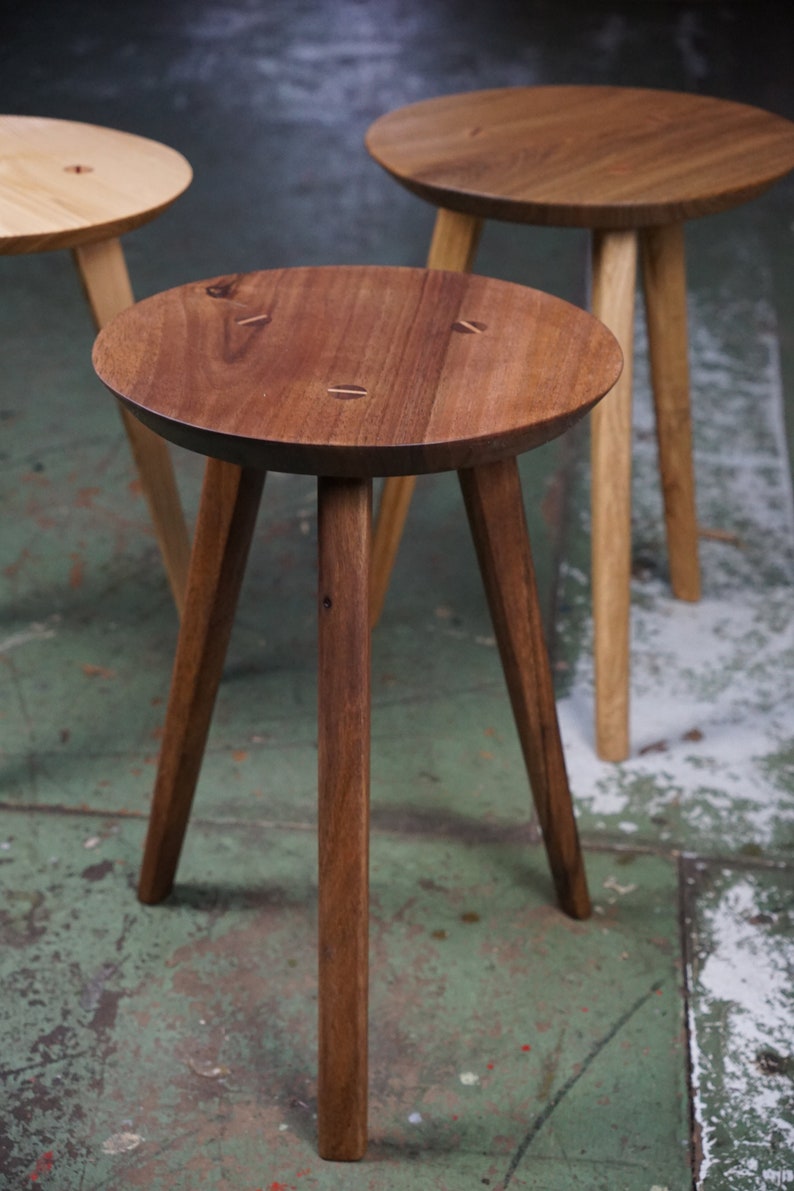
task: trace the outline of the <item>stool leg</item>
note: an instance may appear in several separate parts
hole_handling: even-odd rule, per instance
[[[172,463],[167,443],[137,420],[128,410],[119,405],[123,423],[150,512],[155,532],[178,613],[183,614],[190,550],[189,536],[174,475]],[[120,240],[112,239],[75,248],[73,255],[98,330],[134,301]]]
[[[637,247],[635,231],[597,231],[593,235],[593,313],[615,334],[624,354],[624,370],[617,384],[591,413],[592,552],[596,733],[596,749],[602,758],[613,761],[625,759],[629,751],[629,660],[631,548],[631,408],[634,311]]]
[[[179,636],[155,789],[138,890],[140,901],[151,905],[164,899],[171,891],[198,777],[266,474],[209,458],[207,464],[188,579],[185,613]]]
[[[319,509],[319,658],[318,681],[319,727],[318,837],[319,851],[319,1014],[318,1147],[321,1158],[350,1162],[363,1157],[367,1142],[368,1062],[368,923],[370,680],[369,577],[371,547],[371,481],[321,478],[318,483]]]
[[[587,918],[591,908],[560,736],[551,671],[544,636],[516,459],[511,459],[459,472],[459,477],[533,795],[556,890],[562,910],[574,918]]]
[[[371,626],[375,626],[381,614],[396,556],[416,482],[412,475],[387,478],[384,483],[376,521],[373,549],[371,591]],[[464,272],[471,271],[481,235],[483,223],[481,218],[441,208],[437,215],[427,261],[427,268]]]
[[[684,228],[681,224],[644,228],[640,234],[643,279],[661,475],[664,501],[671,584],[674,594],[683,600],[696,601],[700,598],[700,581],[689,387]]]

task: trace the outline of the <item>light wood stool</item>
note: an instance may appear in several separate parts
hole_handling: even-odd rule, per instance
[[[148,222],[167,208],[188,187],[193,174],[187,161],[177,152],[153,141],[107,128],[55,119],[21,116],[0,116],[0,255],[17,255],[71,248],[97,329],[134,301],[119,236]],[[178,612],[182,613],[190,545],[167,445],[122,409],[123,420]]]
[[[139,889],[140,900],[155,904],[172,889],[267,469],[319,476],[319,1150],[326,1159],[353,1160],[364,1154],[367,1135],[368,840],[369,833],[371,477],[458,469],[537,812],[559,902],[573,917],[587,917],[590,906],[561,745],[515,457],[574,424],[615,383],[621,369],[620,349],[608,330],[582,310],[524,287],[453,272],[340,266],[258,272],[184,286],[143,301],[117,318],[98,338],[93,358],[99,376],[137,418],[174,442],[209,456]]]
[[[439,207],[427,264],[434,268],[471,270],[484,220],[592,229],[592,310],[618,337],[626,363],[620,383],[595,413],[592,422],[592,574],[595,650],[596,746],[604,759],[623,760],[629,753],[629,627],[631,555],[631,370],[637,252],[641,253],[671,584],[679,599],[698,600],[700,588],[688,382],[684,224],[688,219],[724,210],[757,196],[794,167],[794,123],[759,109],[697,95],[619,87],[555,86],[489,90],[428,100],[386,114],[370,127],[365,142],[372,157],[409,190]],[[412,477],[386,482],[374,538],[373,623],[380,614],[413,489]]]

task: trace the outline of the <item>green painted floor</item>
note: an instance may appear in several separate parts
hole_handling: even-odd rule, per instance
[[[91,326],[68,254],[0,260],[0,1112],[0,1187],[65,1191],[467,1188],[610,1191],[753,1191],[794,1186],[794,596],[794,514],[790,461],[794,439],[794,179],[747,207],[689,226],[690,318],[704,597],[697,607],[675,604],[667,588],[642,330],[638,320],[633,618],[633,755],[621,766],[597,761],[592,745],[586,430],[523,459],[525,494],[558,685],[560,715],[596,910],[589,923],[571,923],[556,910],[454,477],[422,480],[374,649],[371,1055],[371,1143],[365,1161],[350,1168],[316,1158],[315,510],[310,480],[270,476],[176,891],[167,905],[142,908],[134,892],[178,626],[115,409],[90,370]],[[626,0],[598,4],[393,0],[148,2],[122,7],[82,1],[12,6],[0,45],[0,109],[106,123],[171,143],[193,162],[196,182],[173,210],[124,241],[137,294],[238,269],[310,263],[422,263],[433,212],[397,187],[365,156],[362,133],[379,113],[432,93],[517,83],[608,82],[695,90],[760,104],[793,118],[792,19],[777,2]],[[487,227],[477,269],[585,301],[586,245],[579,233]],[[181,453],[176,465],[187,508],[195,510],[202,463]]]

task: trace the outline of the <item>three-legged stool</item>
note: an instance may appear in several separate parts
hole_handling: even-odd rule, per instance
[[[641,252],[671,584],[676,597],[697,601],[700,589],[688,384],[684,221],[721,211],[755,197],[794,167],[794,123],[756,108],[697,95],[619,87],[555,86],[489,90],[428,100],[389,113],[372,124],[365,139],[370,155],[400,183],[439,208],[428,260],[430,268],[470,270],[485,219],[536,225],[589,228],[592,233],[592,309],[619,339],[626,363],[621,380],[592,419],[592,571],[595,667],[596,746],[604,759],[623,760],[629,752],[629,617],[631,557],[631,369],[637,252]],[[400,477],[386,483],[376,528],[373,573],[373,621],[380,613],[413,488],[413,479]]]
[[[133,297],[119,236],[148,222],[167,208],[188,187],[193,174],[187,161],[177,152],[154,141],[103,127],[46,118],[2,115],[0,119],[0,255],[21,255],[71,247],[97,329],[103,327],[113,316],[132,303]],[[123,422],[147,502],[177,610],[182,612],[190,548],[189,537],[166,443],[122,410]]]
[[[557,299],[511,284],[455,272],[333,266],[258,272],[184,286],[143,301],[122,314],[98,336],[93,359],[100,378],[145,426],[208,457],[139,891],[143,902],[157,903],[171,892],[267,469],[318,476],[319,531],[319,1149],[323,1157],[350,1161],[364,1154],[367,1134],[367,1059],[371,484],[374,476],[458,470],[557,897],[566,913],[583,918],[591,910],[559,733],[515,456],[552,438],[583,416],[616,381],[622,364],[615,338],[591,316]]]

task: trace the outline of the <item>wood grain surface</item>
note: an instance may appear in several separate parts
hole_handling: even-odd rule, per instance
[[[596,231],[593,237],[593,310],[624,346],[624,370],[608,399],[595,409],[591,421],[591,565],[593,605],[596,724],[596,746],[600,757],[613,761],[624,760],[629,750],[629,722],[631,527],[631,489],[632,363],[634,309],[638,234],[630,229],[615,231]]]
[[[159,294],[122,313],[97,339],[93,360],[100,378],[152,429],[190,449],[260,469],[334,476],[417,474],[486,463],[539,445],[572,425],[617,381],[622,357],[613,336],[589,314],[558,299],[509,283],[447,271],[369,267],[327,267],[265,271],[199,282]]]
[[[178,613],[183,615],[190,553],[190,539],[167,443],[136,419],[125,406],[119,405],[124,427],[149,509],[154,530]],[[71,250],[96,327],[99,331],[120,312],[133,304],[134,298],[120,239],[112,238],[79,245]]]
[[[189,572],[185,611],[179,636],[138,892],[141,902],[155,905],[171,892],[200,769],[266,474],[242,469],[214,460],[208,460]]]
[[[374,628],[381,614],[396,556],[416,482],[416,477],[406,475],[388,477],[383,485],[373,541],[371,584],[371,622]],[[472,270],[484,222],[472,216],[442,209],[437,214],[426,267],[467,273]]]
[[[324,1159],[350,1161],[363,1157],[367,1142],[368,1062],[369,840],[371,635],[369,625],[369,565],[371,550],[371,481],[321,477],[318,486],[318,966],[319,978],[318,1031],[318,1149]]]
[[[526,768],[559,903],[565,913],[575,918],[587,918],[592,910],[567,775],[557,715],[553,680],[546,647],[533,562],[525,518],[520,479],[516,459],[507,459],[490,465],[459,471],[459,479],[488,602]]]
[[[699,601],[701,594],[688,358],[687,308],[684,229],[681,224],[642,228],[639,238],[655,413],[671,587],[677,599]]]
[[[103,127],[57,119],[27,116],[0,116],[0,254],[22,254],[75,246],[119,235],[140,226],[166,209],[191,183],[191,166],[179,152],[149,139]]]
[[[486,218],[545,225],[620,228],[680,221],[725,209],[754,197],[794,168],[794,123],[754,107],[709,97],[662,90],[591,86],[509,87],[425,100],[382,116],[368,130],[365,143],[372,157],[407,188],[434,204]]]

